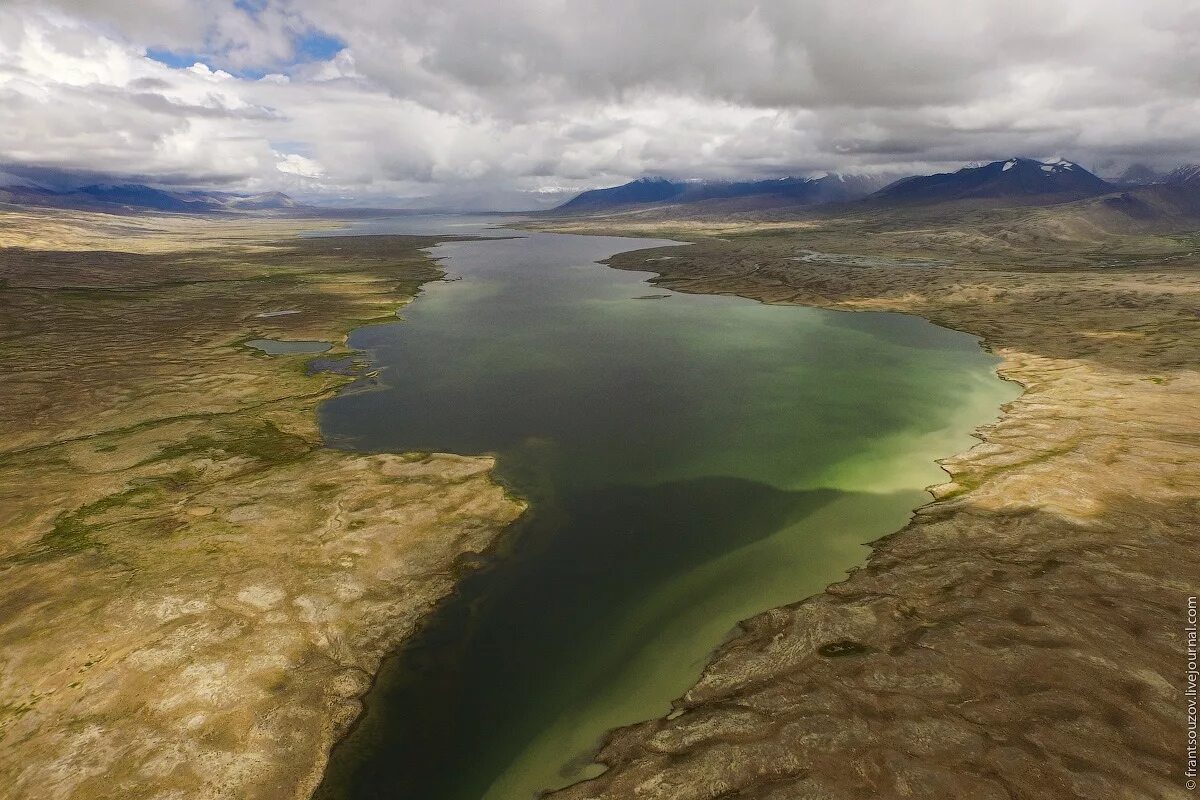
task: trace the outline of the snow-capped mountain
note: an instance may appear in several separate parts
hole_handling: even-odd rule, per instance
[[[897,202],[934,202],[978,198],[1052,197],[1056,199],[1071,199],[1101,194],[1112,191],[1114,187],[1078,164],[1062,158],[1045,162],[1023,158],[1012,158],[975,167],[964,167],[956,172],[906,178],[896,182],[872,195],[873,199]]]

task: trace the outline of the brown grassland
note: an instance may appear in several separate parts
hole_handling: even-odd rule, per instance
[[[387,318],[441,271],[419,250],[433,241],[416,237],[295,238],[322,223],[275,220],[172,218],[0,210],[0,357],[4,364],[0,427],[0,798],[300,798],[312,793],[331,745],[353,720],[378,662],[453,585],[459,556],[486,548],[523,508],[490,480],[491,459],[419,453],[359,455],[322,447],[314,406],[352,379],[340,373],[307,373],[304,356],[267,357],[241,344],[254,337],[333,341],[332,355],[348,354],[343,337],[353,325]],[[260,317],[281,309],[300,313]]]
[[[1200,224],[1183,219],[1135,220],[1099,199],[1039,208],[972,206],[806,213],[702,209],[541,220],[538,228],[687,239],[691,246],[618,254],[613,267],[658,272],[655,284],[678,291],[736,294],[769,302],[913,313],[980,336],[1003,360],[999,373],[1026,389],[969,452],[946,456],[947,481],[905,529],[877,543],[867,564],[820,595],[751,618],[725,643],[671,715],[612,733],[599,753],[607,772],[554,795],[556,800],[787,800],[871,797],[1069,798],[1183,798],[1183,602],[1200,584]],[[354,378],[306,369],[307,356],[268,357],[243,346],[252,337],[333,341],[331,356],[354,359],[343,338],[352,326],[387,318],[441,272],[419,251],[433,240],[419,237],[297,237],[324,222],[260,218],[135,217],[0,210],[0,532],[0,798],[287,798],[307,796],[319,778],[329,746],[350,723],[378,662],[453,585],[461,555],[486,548],[523,508],[490,480],[490,459],[419,453],[363,455],[323,447],[313,408]]]

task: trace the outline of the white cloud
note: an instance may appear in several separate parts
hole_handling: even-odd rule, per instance
[[[684,5],[646,0],[485,0],[447,4],[438,0],[270,0],[253,12],[228,0],[13,0],[0,13],[0,162],[260,189],[380,196],[583,187],[646,174],[745,176],[816,170],[914,169],[1017,154],[1062,153],[1092,167],[1102,161],[1142,160],[1161,165],[1200,158],[1200,7],[1190,0],[916,0],[904,4],[861,0],[692,0]],[[301,44],[316,31],[346,44],[337,54],[305,63]],[[197,57],[177,69],[144,56],[153,47]]]
[[[304,178],[310,178],[314,179],[322,177],[324,172],[319,162],[299,154],[291,153],[282,153],[276,152],[275,155],[277,159],[276,168],[279,172]]]

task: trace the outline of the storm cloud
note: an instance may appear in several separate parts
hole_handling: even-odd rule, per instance
[[[682,177],[757,177],[818,172],[919,171],[1015,155],[1068,157],[1103,171],[1138,162],[1161,168],[1200,158],[1200,6],[1190,0],[910,0],[844,0],[753,2],[746,0],[480,0],[453,2],[426,0],[147,0],[17,0],[0,9],[0,163],[95,173],[167,176],[248,189],[281,189],[308,196],[395,198],[464,192],[550,192],[612,183],[651,173]]]

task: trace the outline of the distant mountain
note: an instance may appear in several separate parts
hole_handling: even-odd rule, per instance
[[[177,213],[208,213],[226,211],[289,209],[303,207],[281,191],[250,194],[196,190],[167,190],[140,184],[94,184],[66,190],[54,190],[23,179],[0,184],[0,203],[84,210],[115,211],[155,211]]]
[[[1182,217],[1190,219],[1200,218],[1200,165],[1194,164],[1179,167],[1148,185],[1134,187],[1103,199],[1103,204],[1108,210],[1117,212],[1128,218],[1145,222],[1176,219]]]
[[[587,213],[660,204],[688,204],[708,201],[758,197],[769,198],[786,205],[811,205],[819,203],[848,201],[864,197],[884,185],[888,179],[874,176],[830,174],[819,178],[790,177],[755,181],[674,181],[663,178],[644,178],[615,187],[585,191],[555,209],[560,212]]]
[[[1200,164],[1191,164],[1182,166],[1177,168],[1157,182],[1169,185],[1192,187],[1200,190]]]
[[[9,187],[40,188],[47,188],[32,179],[5,171],[0,170],[0,190]]]
[[[585,191],[559,206],[555,210],[590,211],[625,206],[661,202],[676,198],[686,190],[687,185],[662,178],[643,178],[615,187]]]
[[[981,198],[997,198],[1038,200],[1042,199],[1069,200],[1098,195],[1114,191],[1115,187],[1077,164],[1062,159],[1047,163],[1021,158],[1012,158],[1004,161],[996,161],[980,166],[966,167],[955,172],[905,178],[890,185],[871,195],[870,199],[895,203],[928,203]]]
[[[1142,164],[1132,164],[1116,177],[1114,182],[1121,185],[1147,185],[1160,181],[1164,176],[1149,166]]]
[[[272,210],[302,208],[303,205],[282,192],[272,191],[252,194],[241,194],[210,192],[201,192],[207,202],[217,205],[226,210]]]
[[[1132,186],[1143,186],[1159,184],[1180,184],[1197,178],[1200,174],[1200,165],[1194,164],[1180,166],[1167,173],[1163,173],[1143,164],[1132,164],[1113,180],[1116,184],[1127,187]]]
[[[66,199],[76,196],[100,204],[152,210],[178,212],[200,212],[209,210],[208,204],[198,198],[193,200],[186,199],[178,193],[173,193],[138,184],[123,184],[119,185],[95,185],[82,187],[72,192],[61,193],[56,196]]]

